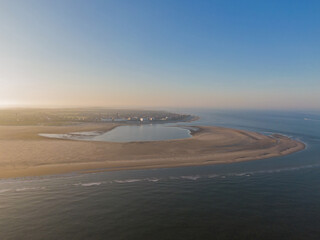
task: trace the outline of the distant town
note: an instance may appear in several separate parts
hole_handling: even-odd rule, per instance
[[[194,116],[186,114],[180,114],[163,111],[137,110],[111,109],[105,109],[93,108],[91,109],[4,109],[0,110],[0,125],[58,125],[68,123],[102,122],[112,122],[132,124],[162,123],[186,121],[193,120]]]

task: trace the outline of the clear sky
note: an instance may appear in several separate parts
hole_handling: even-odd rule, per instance
[[[304,0],[254,0],[250,1],[242,0],[191,1],[183,0],[117,0],[113,1],[47,0],[34,1],[0,0],[0,105],[75,106],[138,107],[186,107],[296,109],[320,109],[320,1]]]

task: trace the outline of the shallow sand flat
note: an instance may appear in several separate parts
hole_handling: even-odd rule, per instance
[[[253,132],[217,127],[208,127],[196,126],[200,130],[193,133],[193,137],[186,139],[162,141],[122,143],[81,141],[53,139],[38,136],[39,133],[65,133],[87,131],[109,131],[118,124],[106,123],[104,124],[93,124],[52,127],[54,126],[26,126],[22,127],[12,126],[0,126],[0,178],[5,178],[66,173],[76,171],[102,171],[169,167],[216,164],[220,163],[228,163],[266,158],[285,155],[304,149],[305,144],[280,135],[266,136]]]

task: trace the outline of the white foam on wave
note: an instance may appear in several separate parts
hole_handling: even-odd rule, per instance
[[[269,174],[285,172],[290,171],[295,171],[303,169],[311,168],[320,167],[320,164],[315,164],[311,165],[307,165],[295,167],[291,167],[274,169],[267,170],[251,171],[240,172],[220,174],[214,174],[216,173],[205,175],[190,175],[176,176],[172,176],[165,178],[158,178],[154,177],[146,178],[124,179],[112,180],[105,182],[100,182],[80,183],[74,184],[72,185],[78,186],[82,186],[86,187],[93,186],[98,186],[105,183],[118,183],[123,184],[127,183],[150,182],[154,183],[157,182],[165,180],[190,180],[195,181],[201,179],[211,179],[216,178],[225,179],[231,177],[250,177],[259,174]]]
[[[275,169],[267,170],[254,171],[240,172],[232,173],[220,174],[198,175],[190,175],[176,176],[178,177],[173,176],[166,178],[152,178],[134,179],[114,180],[110,182],[125,184],[123,183],[133,183],[146,181],[151,182],[158,182],[162,180],[190,180],[195,181],[199,179],[203,179],[208,178],[206,179],[219,178],[224,179],[230,177],[250,177],[257,174],[270,174],[283,172],[290,171],[297,171],[297,170],[309,168],[320,167],[320,164],[316,164],[312,165],[308,165],[296,167],[291,167]]]
[[[202,177],[199,175],[195,175],[193,176],[183,176],[179,177],[182,179],[193,180],[194,181],[199,179],[200,178]]]
[[[131,179],[115,180],[103,182],[99,182],[81,183],[76,183],[71,185],[78,186],[88,187],[93,186],[98,186],[102,184],[109,183],[109,184],[116,183],[133,183],[145,181],[148,182],[157,182],[161,180],[158,178],[145,178],[141,179]]]
[[[320,163],[316,164],[312,164],[300,166],[297,166],[280,168],[264,170],[250,171],[239,172],[219,174],[215,173],[199,175],[191,175],[173,176],[161,178],[153,177],[144,178],[122,179],[105,181],[97,182],[89,182],[81,183],[83,182],[76,183],[71,185],[77,186],[88,187],[98,186],[109,183],[109,184],[116,183],[122,184],[129,183],[148,182],[152,183],[156,183],[160,181],[175,180],[189,180],[196,181],[200,179],[212,179],[214,178],[223,179],[231,177],[251,177],[255,175],[264,174],[272,174],[284,172],[297,171],[304,169],[316,168],[320,167]],[[25,187],[22,186],[18,188],[13,187],[11,184],[16,183],[27,183],[43,181],[49,181],[53,179],[68,179],[76,176],[64,176],[60,178],[31,179],[30,180],[10,181],[0,181],[1,185],[10,184],[10,186],[3,186],[4,188],[0,190],[0,195],[9,191],[21,192],[26,191],[33,191],[46,189],[46,187],[33,187],[29,186]],[[70,184],[65,185],[70,185]]]
[[[157,178],[156,178],[148,178],[147,181],[152,182],[157,182],[161,180]]]
[[[144,180],[145,179],[128,179],[124,180],[115,180],[112,182],[119,183],[131,183],[140,182]]]
[[[157,182],[161,180],[158,178],[145,178],[143,179],[131,179],[119,180],[115,180],[112,182],[119,183],[129,183],[140,182],[144,181],[151,182]]]
[[[231,173],[226,175],[231,176],[240,176],[238,177],[245,176],[250,176],[258,174],[271,174],[284,172],[297,171],[299,170],[313,168],[320,167],[320,164],[310,164],[312,165],[307,165],[294,167],[290,167],[274,169],[266,170],[255,171],[236,173]]]
[[[244,172],[242,173],[235,173],[231,175],[236,176],[241,176],[239,177],[244,176],[250,176],[250,173]]]
[[[98,186],[100,185],[104,182],[91,182],[89,183],[82,183],[72,184],[75,186],[83,186],[83,187]]]
[[[86,174],[84,174],[80,175],[72,173],[71,174],[67,174],[63,175],[63,174],[54,175],[50,175],[42,177],[36,177],[18,178],[6,180],[0,180],[0,185],[15,184],[20,183],[18,184],[24,183],[43,182],[45,182],[55,180],[61,180],[77,178],[81,177]]]

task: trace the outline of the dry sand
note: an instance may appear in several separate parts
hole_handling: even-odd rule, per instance
[[[85,131],[107,131],[119,125],[110,123],[103,124],[94,124],[67,126],[0,126],[0,178],[6,178],[45,175],[73,172],[109,171],[114,170],[155,168],[200,165],[207,165],[221,163],[229,163],[252,160],[267,158],[286,155],[304,149],[304,144],[281,135],[266,136],[253,132],[217,127],[209,127],[197,126],[200,130],[193,133],[193,138],[163,141],[120,143],[80,141],[71,140],[51,139],[38,136],[39,133],[65,133]]]

